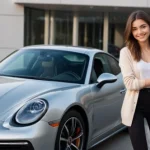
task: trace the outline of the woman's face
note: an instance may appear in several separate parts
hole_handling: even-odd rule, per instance
[[[147,42],[150,35],[150,28],[148,24],[143,20],[142,19],[138,19],[134,21],[133,20],[132,27],[132,33],[134,38],[140,43]]]

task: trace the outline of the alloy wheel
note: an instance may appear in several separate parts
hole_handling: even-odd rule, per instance
[[[84,132],[82,124],[80,120],[76,117],[72,117],[68,119],[64,124],[60,133],[59,146],[59,150],[82,150],[83,148],[84,140],[85,136],[84,138]]]

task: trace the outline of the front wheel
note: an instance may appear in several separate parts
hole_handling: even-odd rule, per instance
[[[85,150],[86,148],[86,134],[85,125],[83,120],[81,116],[77,111],[73,110],[71,110],[63,117],[59,127],[56,140],[55,149],[56,150]]]

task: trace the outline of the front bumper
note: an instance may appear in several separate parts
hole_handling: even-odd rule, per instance
[[[54,150],[55,142],[57,131],[58,128],[56,127],[51,127],[47,122],[43,121],[40,121],[35,124],[29,126],[19,127],[15,127],[8,124],[10,123],[6,123],[0,122],[0,150],[40,150]],[[4,148],[1,148],[2,147]]]

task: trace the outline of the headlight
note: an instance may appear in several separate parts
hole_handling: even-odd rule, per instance
[[[37,99],[30,101],[25,104],[16,114],[15,119],[16,122],[23,125],[31,124],[38,121],[46,112],[48,107],[48,105],[46,101],[41,99]]]

